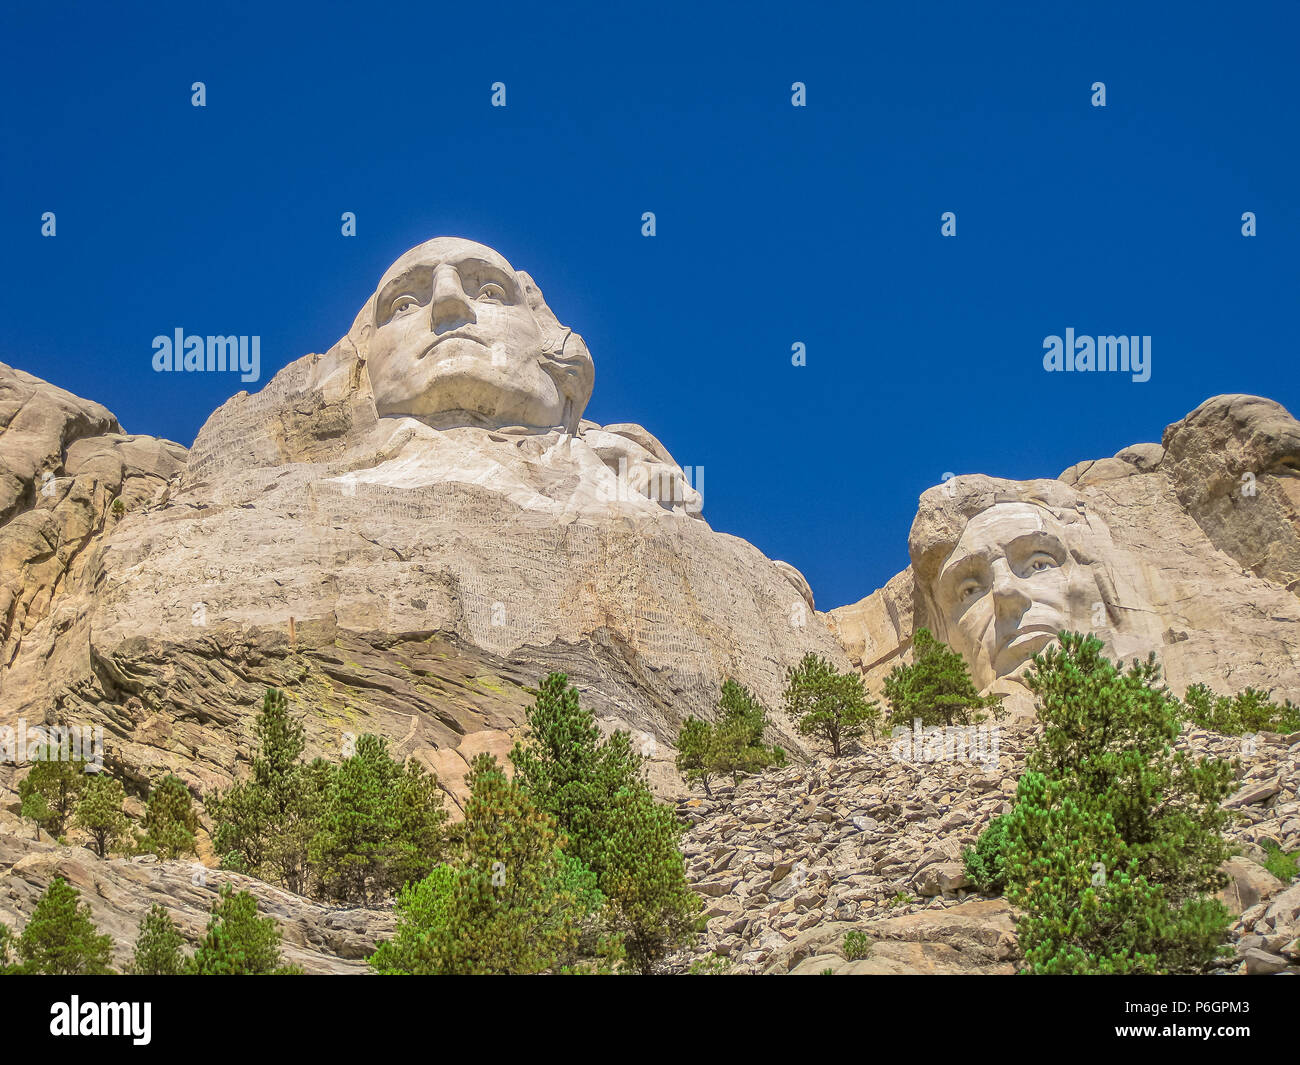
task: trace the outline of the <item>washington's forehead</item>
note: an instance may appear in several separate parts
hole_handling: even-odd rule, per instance
[[[467,261],[479,261],[488,263],[510,274],[516,273],[511,264],[496,250],[473,241],[454,237],[436,237],[407,251],[394,262],[385,272],[378,287],[382,286],[405,271],[416,266],[435,266],[445,263],[455,264]]]

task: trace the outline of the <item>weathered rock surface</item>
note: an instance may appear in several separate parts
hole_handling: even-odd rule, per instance
[[[454,799],[468,758],[480,750],[507,752],[534,683],[551,668],[568,672],[603,725],[637,732],[661,793],[675,789],[671,741],[686,715],[710,716],[724,677],[734,677],[775,706],[786,669],[811,648],[848,666],[797,569],[768,559],[742,539],[713,531],[701,517],[700,471],[688,476],[654,434],[629,422],[600,426],[581,418],[593,384],[592,360],[581,337],[559,324],[532,279],[480,244],[439,238],[398,259],[335,347],[289,364],[255,395],[240,392],[211,416],[189,451],[169,442],[125,435],[111,413],[18,370],[0,366],[0,581],[0,723],[103,725],[110,765],[141,790],[164,771],[178,772],[199,797],[237,777],[264,687],[274,684],[305,710],[312,753],[335,754],[347,732],[377,731],[401,751],[436,768]],[[802,740],[781,725],[786,748],[801,750]]]
[[[969,890],[961,857],[993,817],[1010,809],[1027,748],[1042,726],[1014,721],[999,727],[997,743],[975,750],[975,759],[914,760],[914,749],[894,739],[876,741],[851,757],[768,772],[714,793],[678,800],[679,814],[691,824],[683,843],[689,878],[705,899],[707,925],[693,955],[723,955],[737,973],[1013,973],[1020,965],[1013,913],[1002,898],[985,899]],[[1241,788],[1252,797],[1238,804],[1229,838],[1240,853],[1224,865],[1227,883],[1221,896],[1238,917],[1232,930],[1236,958],[1224,972],[1264,972],[1276,963],[1247,953],[1257,949],[1283,959],[1273,971],[1296,971],[1300,880],[1288,887],[1261,867],[1269,841],[1287,852],[1300,851],[1300,737],[1258,733],[1251,742],[1188,728],[1177,743],[1196,754],[1238,760]],[[847,960],[842,940],[850,930],[864,934],[871,947],[865,959]]]
[[[859,603],[829,611],[828,622],[875,691],[886,673],[908,656],[913,631],[923,625],[963,653],[983,691],[1006,693],[1008,707],[1024,713],[1032,706],[1022,682],[1030,658],[1061,628],[1098,633],[1114,657],[1132,658],[1155,651],[1175,692],[1199,681],[1227,694],[1252,686],[1300,702],[1300,424],[1278,404],[1253,396],[1214,397],[1165,431],[1163,444],[1135,444],[1110,459],[1079,463],[1056,478],[1019,482],[977,475],[958,476],[923,493],[908,541],[912,566]]]
[[[365,960],[381,939],[391,937],[394,921],[392,911],[333,908],[277,889],[255,879],[182,861],[158,862],[152,857],[102,860],[85,848],[63,847],[0,835],[0,921],[19,933],[51,880],[60,876],[78,890],[100,932],[111,935],[114,942],[113,966],[119,970],[129,961],[142,919],[154,903],[165,908],[191,947],[204,935],[211,910],[224,884],[238,891],[248,890],[257,898],[260,915],[275,917],[282,933],[282,955],[286,963],[300,965],[309,974],[365,973]]]

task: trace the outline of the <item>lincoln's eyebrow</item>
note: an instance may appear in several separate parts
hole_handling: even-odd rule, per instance
[[[977,548],[966,552],[958,558],[951,558],[941,567],[938,577],[938,581],[943,582],[951,579],[955,576],[963,576],[974,566],[986,560],[987,549]]]
[[[1055,534],[1045,530],[1036,530],[1015,537],[1005,545],[1005,550],[1009,551],[1014,550],[1050,548],[1062,554],[1066,553],[1064,543]]]

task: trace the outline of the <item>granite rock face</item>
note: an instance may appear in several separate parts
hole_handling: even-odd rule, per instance
[[[462,799],[465,764],[478,750],[509,751],[536,681],[550,669],[567,671],[604,727],[633,730],[661,792],[677,790],[671,742],[686,715],[710,717],[724,678],[733,677],[776,707],[787,668],[811,649],[849,666],[800,573],[736,537],[713,531],[702,517],[702,470],[681,467],[654,433],[629,422],[600,426],[581,417],[595,381],[593,361],[581,337],[559,323],[533,280],[489,247],[440,237],[409,251],[387,271],[346,336],[326,352],[291,362],[256,394],[238,393],[211,416],[191,447],[125,434],[110,412],[17,370],[0,367],[0,509],[0,638],[0,722],[104,726],[108,764],[141,789],[165,772],[177,772],[200,797],[240,776],[249,755],[251,721],[267,685],[281,686],[304,715],[311,752],[335,757],[349,734],[377,731],[396,749],[435,768],[452,802]],[[803,744],[783,726],[780,738],[793,751]]]
[[[1176,693],[1199,681],[1227,694],[1252,686],[1300,702],[1300,424],[1275,402],[1248,396],[1219,396],[1165,430],[1164,444],[1137,444],[1108,459],[1079,463],[1053,479],[1016,482],[978,475],[956,477],[923,493],[909,537],[912,566],[862,602],[830,611],[828,621],[875,691],[890,668],[907,659],[913,631],[924,625],[964,654],[982,691],[1006,693],[1008,707],[1023,714],[1032,708],[1022,678],[1031,659],[1061,628],[1098,633],[1114,658],[1157,654]]]
[[[727,959],[733,973],[806,974],[1012,974],[1021,964],[1014,909],[1000,896],[981,896],[966,880],[962,855],[994,818],[1010,810],[1028,752],[1042,733],[1037,721],[1011,721],[997,728],[997,743],[952,758],[893,737],[866,742],[851,756],[779,769],[678,800],[678,813],[690,826],[683,840],[688,876],[704,900],[706,928],[694,948],[677,960],[681,969],[715,954]],[[1300,972],[1300,876],[1285,884],[1263,868],[1269,847],[1292,853],[1300,850],[1300,735],[1257,734],[1250,741],[1189,727],[1177,738],[1176,750],[1236,762],[1238,792],[1225,804],[1237,812],[1226,836],[1238,854],[1223,864],[1226,883],[1220,896],[1237,917],[1230,930],[1233,953],[1221,968],[1224,973]],[[848,957],[844,940],[849,931],[863,936],[865,956]]]

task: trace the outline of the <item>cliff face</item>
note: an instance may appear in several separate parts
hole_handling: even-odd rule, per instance
[[[111,413],[19,371],[0,366],[1,593],[4,597],[0,723],[102,725],[107,767],[128,785],[128,813],[163,773],[177,773],[200,799],[243,774],[253,745],[251,724],[267,685],[287,690],[307,728],[308,754],[337,759],[348,737],[370,730],[436,771],[454,806],[464,800],[467,762],[482,750],[507,755],[538,677],[555,668],[570,674],[605,725],[638,732],[660,794],[678,795],[690,879],[706,899],[708,930],[675,964],[720,952],[741,972],[1014,972],[1015,916],[1002,901],[969,895],[959,854],[1012,797],[1032,723],[1006,725],[995,765],[901,762],[883,740],[834,765],[812,761],[692,799],[672,773],[669,740],[686,714],[708,715],[723,676],[735,676],[777,706],[783,670],[809,648],[859,666],[874,685],[907,654],[915,627],[926,624],[963,649],[982,684],[1024,709],[1023,662],[1050,620],[1100,632],[1116,655],[1157,651],[1176,690],[1199,680],[1225,692],[1251,685],[1300,699],[1296,424],[1279,406],[1251,397],[1218,397],[1167,430],[1164,439],[1030,483],[966,475],[923,495],[909,541],[913,565],[859,604],[819,615],[798,572],[707,526],[685,491],[657,499],[646,484],[682,472],[660,442],[639,426],[579,424],[575,432],[448,427],[374,415],[366,364],[344,347],[294,363],[256,396],[238,395],[212,417],[192,448],[124,433]],[[17,817],[16,789],[23,767],[0,764],[0,919],[19,929],[54,875],[78,886],[123,960],[148,905],[160,901],[194,940],[222,883],[251,890],[285,930],[286,957],[317,973],[353,973],[392,925],[391,913],[334,908],[222,871],[201,833],[199,863],[110,858],[40,840]],[[1295,965],[1300,895],[1262,870],[1263,843],[1300,848],[1299,737],[1262,736],[1232,799],[1243,856],[1229,865],[1237,958],[1227,971],[1268,972]],[[1181,742],[1200,752],[1232,757],[1240,740],[1192,731]],[[845,930],[863,930],[873,947],[865,962],[842,957]]]
[[[176,772],[200,796],[235,779],[248,753],[251,720],[266,686],[282,687],[305,712],[312,752],[336,757],[348,733],[375,732],[436,771],[453,800],[459,801],[468,760],[481,750],[507,753],[537,680],[552,668],[568,672],[604,724],[638,733],[660,790],[674,790],[671,741],[686,715],[709,716],[724,677],[735,677],[776,706],[785,669],[811,647],[847,665],[796,570],[772,562],[743,540],[710,530],[679,485],[676,501],[645,493],[646,480],[678,467],[655,437],[634,425],[529,433],[462,427],[438,430],[410,418],[376,418],[365,364],[338,350],[292,364],[257,395],[240,394],[212,416],[190,451],[169,442],[124,435],[110,413],[13,369],[0,370],[16,411],[0,443],[0,461],[9,472],[11,518],[0,530],[5,621],[0,723],[103,725],[110,767],[142,787],[162,772]]]
[[[1008,704],[1025,711],[1029,703],[1021,681],[1027,661],[1055,627],[1095,631],[1116,657],[1156,653],[1175,692],[1200,681],[1225,694],[1251,686],[1300,702],[1300,424],[1275,402],[1248,396],[1219,396],[1166,429],[1163,445],[1139,443],[1110,458],[1076,464],[1055,479],[1015,482],[975,475],[957,477],[923,494],[908,542],[913,564],[878,591],[853,605],[829,611],[828,622],[875,691],[893,666],[906,659],[914,629],[926,626],[964,652],[984,690],[1008,692]]]

